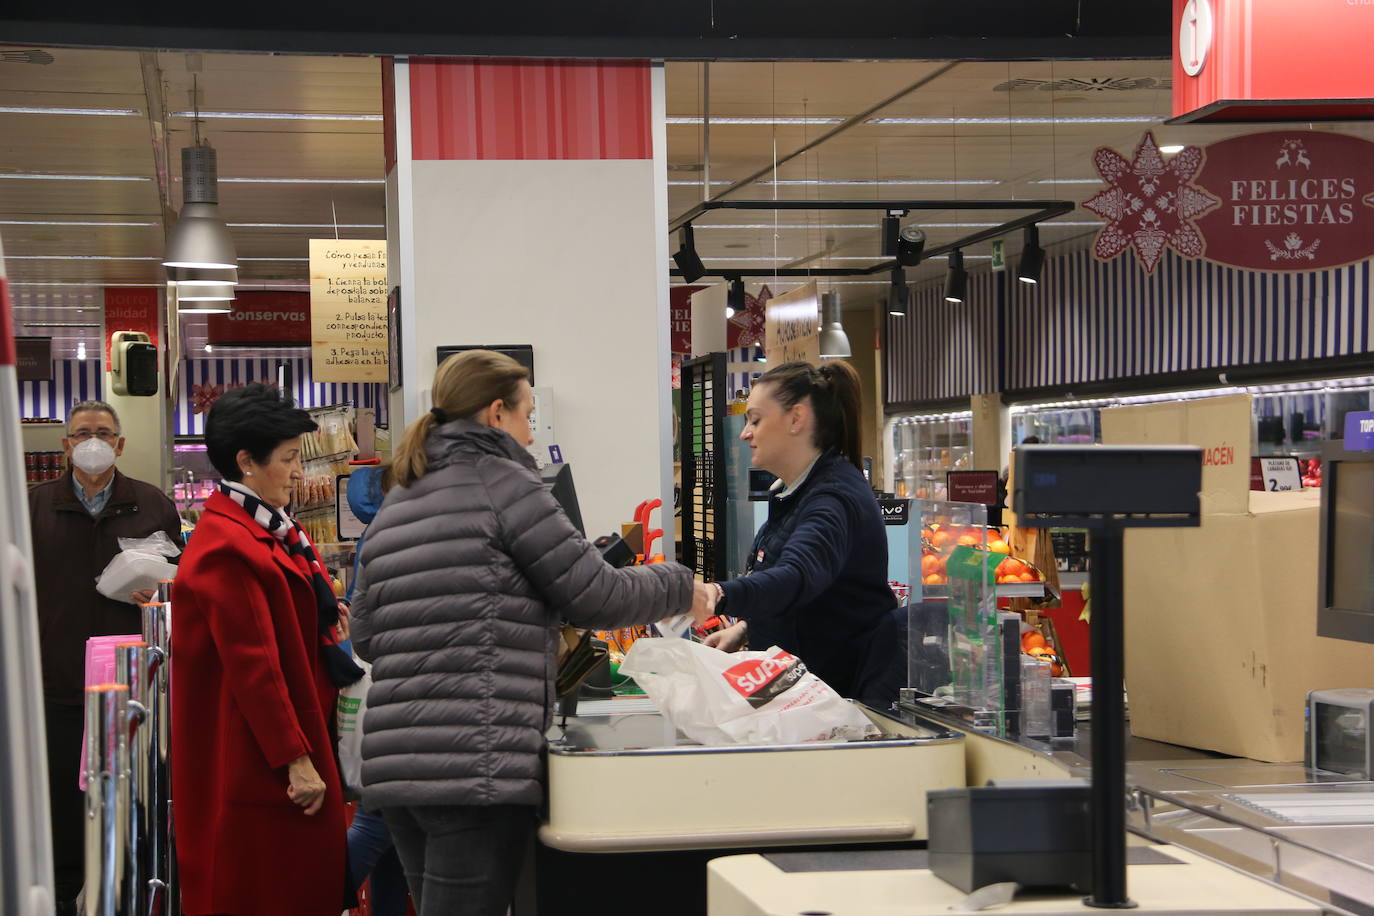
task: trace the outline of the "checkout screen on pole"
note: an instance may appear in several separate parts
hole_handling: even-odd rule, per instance
[[[1327,497],[1332,500],[1331,528],[1327,531],[1327,559],[1328,593],[1332,607],[1374,613],[1374,461],[1342,461],[1337,472],[1326,484],[1336,487]]]

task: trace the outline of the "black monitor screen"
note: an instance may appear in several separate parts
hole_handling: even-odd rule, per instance
[[[575,528],[585,537],[586,533],[573,481],[570,465],[566,463],[548,465],[541,472],[542,479]]]
[[[531,386],[535,385],[533,347],[530,345],[455,345],[436,347],[436,364],[441,364],[448,357],[460,352],[477,349],[485,349],[506,355],[514,359],[526,368],[529,372],[529,382]]]
[[[1330,527],[1327,533],[1327,568],[1330,602],[1336,608],[1374,613],[1374,519],[1374,462],[1360,461],[1340,462],[1339,473],[1325,483],[1333,488],[1326,495],[1331,504]]]

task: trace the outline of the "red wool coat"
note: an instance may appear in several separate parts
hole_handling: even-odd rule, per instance
[[[204,514],[189,541],[174,584],[172,630],[172,792],[184,913],[247,916],[338,916],[345,902],[346,832],[341,786],[334,753],[334,720],[337,692],[326,675],[320,657],[315,596],[306,577],[296,569],[282,546],[235,502],[217,491],[207,500]],[[287,798],[287,763],[307,752],[328,789],[322,809],[311,817]]]

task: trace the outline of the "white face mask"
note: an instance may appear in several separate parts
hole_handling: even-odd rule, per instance
[[[80,443],[74,447],[72,454],[73,463],[86,474],[99,475],[112,467],[115,462],[116,456],[114,448],[108,443],[98,438],[92,437]]]

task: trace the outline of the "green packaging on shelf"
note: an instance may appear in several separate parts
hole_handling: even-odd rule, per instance
[[[952,551],[947,560],[946,573],[949,579],[960,579],[976,582],[981,579],[988,584],[994,584],[996,564],[989,562],[987,552],[973,547],[959,546]]]

